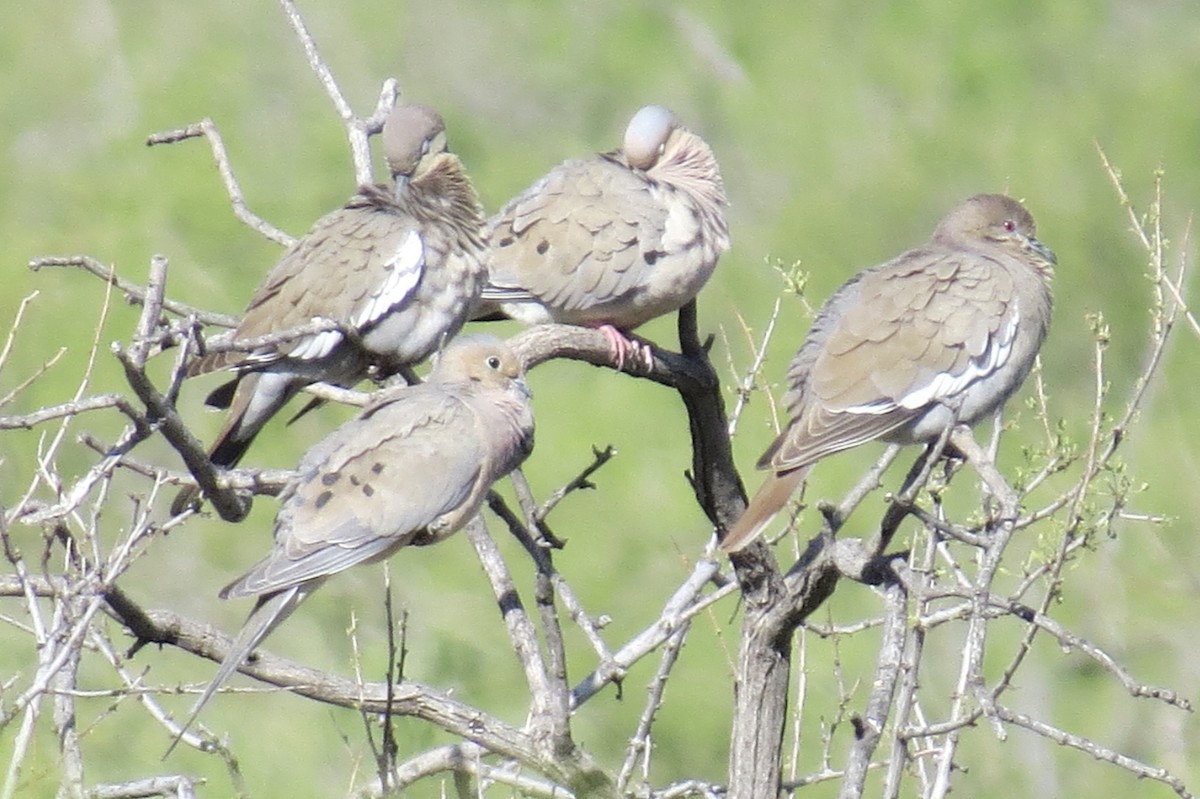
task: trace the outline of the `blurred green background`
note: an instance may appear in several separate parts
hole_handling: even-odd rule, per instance
[[[727,183],[734,246],[700,300],[702,331],[719,334],[714,358],[730,388],[752,359],[740,321],[761,332],[782,284],[771,262],[801,263],[815,305],[851,274],[923,240],[948,208],[976,191],[1006,191],[1025,200],[1059,259],[1055,324],[1043,354],[1052,410],[1082,435],[1091,393],[1089,312],[1102,311],[1110,324],[1111,411],[1117,413],[1146,351],[1149,288],[1144,262],[1094,148],[1103,145],[1143,207],[1152,199],[1153,170],[1166,169],[1165,232],[1178,245],[1200,192],[1200,16],[1194,3],[1166,0],[1079,3],[821,2],[447,2],[302,3],[311,30],[354,108],[369,114],[384,78],[395,75],[405,97],[438,106],[489,211],[563,159],[617,146],[629,114],[648,101],[667,104],[714,147]],[[2,397],[63,346],[63,360],[0,413],[13,414],[69,399],[78,386],[104,293],[101,282],[80,273],[26,270],[33,256],[85,252],[142,282],[152,253],[171,258],[171,295],[216,310],[237,313],[280,250],[236,221],[202,140],[147,150],[145,135],[210,117],[219,125],[251,209],[296,236],[354,190],[342,128],[278,6],[218,0],[196,3],[9,2],[0,13],[0,228],[7,288],[0,290],[0,324],[7,328],[23,296],[38,291],[0,381]],[[652,620],[711,534],[682,476],[690,462],[685,415],[676,396],[660,387],[578,364],[556,362],[532,374],[539,428],[529,479],[542,497],[589,462],[591,445],[614,444],[620,455],[595,478],[600,490],[574,495],[551,519],[569,545],[557,560],[592,612],[613,617],[606,636],[614,647]],[[1197,697],[1200,687],[1200,551],[1191,520],[1200,512],[1195,335],[1181,331],[1124,455],[1135,477],[1150,484],[1133,509],[1171,516],[1168,526],[1126,523],[1072,566],[1056,617],[1114,654],[1139,679]],[[410,612],[408,675],[521,723],[523,686],[489,591],[463,537],[431,550],[404,552],[391,563],[398,597]],[[358,717],[285,696],[247,694],[217,698],[202,721],[230,738],[252,796],[345,796],[373,770]],[[1200,783],[1200,731],[1193,716],[1131,697],[1089,661],[1041,640],[1009,701],[1057,725]],[[655,741],[655,785],[686,776],[723,780],[738,623],[732,600],[698,621],[668,693]],[[248,608],[216,600],[215,591],[266,551],[274,503],[263,499],[243,526],[197,521],[151,547],[121,583],[137,600],[235,628]],[[1015,730],[1001,743],[985,728],[968,736],[956,785],[962,796],[1168,796],[1169,790]],[[369,680],[386,669],[377,567],[341,576],[268,643],[270,649],[351,674],[347,627],[354,612]],[[208,777],[207,797],[231,794],[230,779],[217,759],[182,750],[162,764],[165,733],[127,701],[85,738],[89,781],[120,781],[176,771]],[[615,768],[642,706],[654,659],[632,669],[621,700],[610,689],[576,716],[576,738]],[[807,639],[806,702],[799,775],[818,767],[819,734],[836,715],[833,643]],[[287,466],[349,412],[327,408],[288,428],[275,423],[251,452],[251,463]],[[0,501],[11,505],[25,488],[44,429],[0,437]],[[130,665],[154,685],[206,682],[213,666],[170,651],[144,651]],[[776,383],[809,322],[802,303],[787,296],[763,377]],[[874,638],[839,643],[839,674],[858,710],[870,685]],[[769,405],[756,394],[734,443],[749,486],[753,462],[772,434]],[[107,342],[127,338],[137,311],[116,304],[104,332],[92,392],[123,388]],[[812,496],[837,496],[878,452],[872,447],[821,464]],[[53,734],[38,736],[21,796],[53,796],[58,772]],[[0,625],[0,681],[27,682],[34,656],[26,634]],[[822,618],[849,621],[878,612],[869,589],[845,584]],[[212,379],[187,386],[180,407],[207,439],[220,421],[200,408]],[[409,754],[443,739],[423,724],[401,723],[400,748]],[[934,659],[924,685],[952,684],[956,631],[945,640],[946,674]],[[121,420],[100,413],[77,426],[112,441]],[[116,541],[132,506],[117,494],[106,517]],[[177,468],[172,451],[158,441],[138,450],[140,458]],[[1021,630],[1000,630],[990,655],[1003,664]],[[594,664],[578,635],[570,640],[576,679]],[[83,701],[81,727],[108,710],[110,699]],[[658,320],[641,332],[671,345],[673,320]],[[1006,454],[1038,438],[1030,423],[1007,440]],[[88,466],[85,454],[60,459],[68,478]],[[18,542],[36,553],[39,531],[17,528]],[[111,685],[110,673],[99,666],[84,672],[99,687]],[[15,730],[0,731],[0,760],[7,762]],[[850,728],[835,731],[835,758],[850,745]],[[444,786],[429,783],[409,795],[438,796]],[[21,618],[19,603],[7,602],[0,614]],[[1018,400],[1009,419],[1032,421]],[[167,700],[180,713],[192,699]]]

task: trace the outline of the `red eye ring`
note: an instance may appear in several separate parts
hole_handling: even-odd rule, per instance
[[[1004,229],[1008,232],[1013,232],[1016,228],[1016,223],[1012,220],[1006,220],[1003,224]]]

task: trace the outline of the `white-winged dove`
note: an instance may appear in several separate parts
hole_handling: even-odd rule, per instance
[[[565,161],[509,203],[490,221],[488,239],[488,285],[484,290],[484,315],[497,311],[527,324],[556,322],[602,328],[612,343],[618,369],[631,351],[649,356],[624,335],[649,320],[676,310],[694,298],[712,274],[718,258],[730,245],[724,210],[727,202],[717,163],[709,146],[699,137],[681,126],[672,112],[660,106],[646,106],[629,121],[622,149],[591,158]]]
[[[222,598],[258,597],[258,601],[214,678],[192,708],[185,730],[214,693],[230,678],[262,640],[331,576],[353,566],[385,559],[404,546],[424,546],[441,541],[465,525],[476,513],[493,483],[517,467],[533,450],[534,423],[530,396],[518,358],[502,340],[489,335],[459,337],[441,353],[426,383],[384,390],[376,401],[311,449],[302,459],[295,477],[285,490],[275,524],[273,549],[268,556],[220,592]]]
[[[346,385],[364,378],[373,365],[384,375],[402,371],[425,358],[460,330],[478,302],[486,273],[481,259],[485,221],[478,198],[457,157],[446,150],[445,126],[440,116],[426,105],[397,105],[385,123],[382,146],[396,186],[366,185],[340,209],[318,220],[310,231],[283,255],[257,290],[233,339],[243,340],[298,328],[314,320],[333,320],[345,330],[329,330],[250,353],[220,353],[198,359],[189,369],[190,376],[230,368],[239,376],[210,395],[209,404],[230,409],[209,455],[217,466],[236,465],[265,423],[305,386],[317,380]],[[186,488],[176,499],[171,511],[176,514],[194,502],[197,492]]]
[[[975,424],[1001,406],[1023,383],[1045,338],[1051,318],[1054,254],[1035,237],[1035,220],[1020,203],[1004,195],[984,194],[969,198],[941,221],[928,243],[851,278],[823,306],[789,368],[784,402],[791,420],[757,463],[771,472],[743,515],[721,540],[722,549],[731,553],[749,544],[784,505],[816,460],[872,440],[906,444],[934,441],[950,423]]]

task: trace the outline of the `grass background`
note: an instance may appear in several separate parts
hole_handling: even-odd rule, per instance
[[[1155,168],[1166,169],[1165,229],[1179,243],[1200,188],[1200,14],[1187,2],[1018,3],[720,2],[377,2],[301,5],[312,32],[354,107],[367,113],[385,76],[397,76],[406,97],[438,106],[488,209],[494,209],[562,159],[616,146],[629,114],[648,101],[666,104],[713,145],[727,182],[734,247],[701,297],[701,328],[719,334],[716,361],[742,369],[751,361],[738,319],[761,331],[782,284],[770,262],[801,263],[814,304],[854,272],[922,240],[951,205],[978,191],[1006,191],[1025,200],[1059,259],[1055,324],[1043,355],[1053,408],[1079,436],[1089,408],[1091,337],[1084,315],[1100,310],[1112,327],[1108,360],[1115,399],[1128,389],[1144,351],[1148,291],[1144,263],[1094,149],[1098,142],[1123,170],[1135,200],[1149,202]],[[203,142],[146,149],[145,135],[210,116],[218,123],[252,209],[296,236],[352,193],[353,177],[341,128],[278,7],[221,0],[192,5],[82,0],[40,5],[19,0],[0,10],[0,241],[4,242],[0,324],[7,326],[23,296],[39,290],[0,384],[2,396],[64,345],[62,361],[3,412],[17,413],[70,398],[83,368],[103,297],[99,282],[76,273],[26,271],[23,263],[37,255],[86,252],[140,281],[154,252],[171,258],[171,294],[218,311],[237,312],[280,251],[235,220]],[[571,542],[558,561],[594,613],[610,614],[609,641],[618,643],[650,621],[710,534],[681,474],[690,462],[685,418],[676,396],[652,385],[577,364],[559,363],[532,374],[540,430],[528,473],[543,495],[589,461],[591,445],[613,444],[621,454],[598,476],[599,491],[577,495],[555,514],[555,529]],[[1171,516],[1168,526],[1124,524],[1072,568],[1058,617],[1117,656],[1138,679],[1197,695],[1200,684],[1198,606],[1196,338],[1182,331],[1125,455],[1134,476],[1149,483],[1135,509]],[[410,614],[409,673],[520,723],[522,684],[484,581],[464,539],[405,554],[392,561],[393,581]],[[250,694],[216,700],[203,721],[230,736],[252,796],[344,795],[372,770],[358,719],[284,696]],[[1196,782],[1200,735],[1194,717],[1131,699],[1085,660],[1042,641],[1019,683],[1018,706]],[[723,779],[737,626],[735,604],[728,601],[698,625],[674,680],[656,738],[655,784],[684,776]],[[196,523],[152,547],[122,583],[136,598],[235,628],[246,608],[216,601],[215,591],[266,549],[274,504],[261,500],[246,524]],[[1169,791],[1016,731],[1003,743],[981,730],[964,750],[958,787],[965,796],[1167,796]],[[348,674],[350,651],[344,632],[355,612],[367,670],[384,670],[377,569],[364,569],[335,580],[269,643],[276,650]],[[226,796],[231,782],[216,760],[187,750],[160,764],[166,737],[123,704],[86,738],[90,781],[117,781],[176,770],[208,777],[207,796]],[[799,771],[814,768],[819,729],[834,719],[835,679],[865,696],[875,642],[868,636],[837,644],[807,640],[809,699]],[[636,719],[653,664],[633,669],[621,701],[610,691],[577,715],[576,738],[614,766]],[[288,466],[348,412],[331,409],[265,432],[251,460]],[[10,505],[25,487],[42,430],[0,437],[0,501]],[[764,377],[777,382],[809,322],[801,302],[786,296]],[[167,650],[138,656],[152,684],[207,681],[212,666]],[[760,393],[747,411],[734,447],[750,484],[752,463],[773,433],[768,405]],[[105,327],[94,390],[121,390],[106,342],[127,337],[137,310],[117,307]],[[877,452],[869,448],[822,463],[813,491],[836,496]],[[53,796],[57,772],[53,735],[39,737],[23,790],[30,796]],[[32,668],[27,636],[0,626],[0,683]],[[843,585],[825,618],[859,619],[878,608],[868,589]],[[181,410],[209,437],[220,421],[199,406],[211,382],[187,387]],[[413,752],[439,739],[425,725],[404,724],[401,748]],[[95,415],[83,426],[110,441],[121,422]],[[998,630],[992,651],[1000,664],[1020,630]],[[582,640],[570,640],[576,676],[592,665]],[[174,467],[175,455],[156,442],[141,457]],[[673,322],[660,319],[642,332],[669,344]],[[1030,425],[1007,440],[1006,456],[1037,436]],[[39,532],[20,528],[18,542],[36,552]],[[114,539],[128,503],[113,497]],[[83,705],[92,719],[108,710],[108,699]],[[0,732],[0,757],[12,747],[10,729]],[[834,752],[845,750],[851,733],[843,726]],[[442,787],[430,784],[410,795],[437,796]],[[63,459],[68,477],[88,463]]]

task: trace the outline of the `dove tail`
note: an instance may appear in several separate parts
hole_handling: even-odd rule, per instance
[[[321,579],[304,583],[261,597],[237,636],[214,676],[189,712],[188,716],[163,757],[168,757],[195,721],[202,709],[215,694],[244,663],[256,647],[306,599],[325,580]]]
[[[744,512],[721,540],[720,547],[726,553],[738,552],[755,540],[775,516],[785,505],[795,490],[808,474],[809,467],[802,467],[783,474],[773,474],[768,477],[753,498]]]
[[[239,381],[231,402],[226,421],[209,452],[211,461],[217,467],[231,467],[239,463],[254,439],[270,419],[292,399],[309,381],[291,374],[280,372],[245,373]]]

